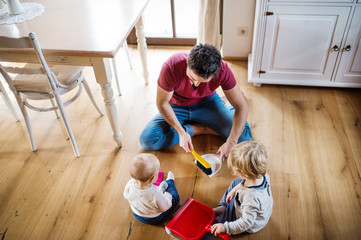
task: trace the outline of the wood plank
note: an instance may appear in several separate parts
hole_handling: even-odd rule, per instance
[[[317,173],[315,170],[314,166],[316,159],[315,152],[313,146],[318,143],[315,140],[315,136],[316,127],[314,124],[314,119],[308,115],[312,111],[312,107],[307,99],[307,92],[303,89],[293,88],[289,93],[288,100],[292,105],[292,119],[294,138],[295,136],[296,149],[298,149],[296,161],[298,165],[298,178],[300,191],[303,216],[301,216],[297,219],[293,219],[296,225],[304,224],[306,230],[303,234],[304,237],[308,239],[322,239],[326,238],[326,235],[322,218],[321,208],[318,197],[317,180]]]
[[[136,47],[130,46],[133,65],[133,70],[129,69],[125,55],[118,58],[119,72],[122,97],[115,96],[115,103],[119,116],[119,125],[124,135],[123,149],[115,149],[108,120],[104,117],[100,117],[85,94],[66,108],[80,152],[81,158],[75,158],[62,123],[53,113],[37,113],[29,110],[38,152],[32,153],[24,122],[15,123],[4,102],[0,101],[0,238],[8,239],[174,239],[164,231],[164,225],[150,226],[139,223],[133,216],[127,201],[123,196],[124,187],[129,178],[129,162],[137,154],[143,152],[153,153],[160,159],[162,172],[174,171],[175,181],[182,204],[191,196],[211,207],[217,206],[224,192],[234,178],[224,162],[221,171],[211,179],[195,166],[193,157],[176,145],[161,151],[144,151],[138,142],[139,135],[146,124],[157,111],[155,104],[156,82],[162,64],[171,54],[181,51],[189,51],[190,47],[148,47],[150,82],[146,87],[142,78],[140,62]],[[361,116],[361,90],[267,85],[257,88],[247,82],[247,62],[229,61],[230,66],[249,104],[249,120],[255,140],[265,145],[269,152],[269,170],[274,200],[273,214],[267,226],[256,234],[243,233],[233,239],[359,239],[361,220],[361,180],[360,176],[361,142],[360,120]],[[199,153],[215,153],[223,141],[215,136],[201,135],[194,138],[194,145]],[[85,74],[97,102],[102,103],[101,93],[91,68],[85,68]]]
[[[351,89],[346,91],[338,91],[335,93],[341,116],[342,120],[342,126],[344,126],[345,132],[351,148],[353,154],[353,158],[358,170],[359,177],[361,178],[361,127],[361,96],[358,90]]]
[[[84,131],[85,135],[79,142],[78,140],[79,149],[83,149],[87,146],[88,152],[81,151],[81,158],[75,158],[69,162],[67,168],[62,171],[62,175],[54,186],[54,194],[47,195],[47,201],[48,203],[42,212],[36,225],[32,232],[32,236],[35,236],[40,239],[53,239],[62,238],[72,219],[80,201],[89,201],[85,206],[93,204],[94,197],[90,196],[89,198],[83,195],[83,189],[87,189],[86,186],[91,181],[97,181],[102,182],[100,179],[89,176],[92,171],[100,171],[96,169],[98,167],[102,170],[101,173],[108,174],[102,179],[108,182],[112,178],[111,174],[106,169],[113,165],[106,165],[111,161],[117,161],[116,156],[117,151],[115,149],[103,148],[105,149],[92,148],[93,145],[98,143],[94,135],[98,135],[107,124],[103,124],[101,128],[94,128],[90,131]],[[80,230],[86,222],[80,221],[76,225]],[[83,128],[89,125],[82,122]],[[79,124],[75,127],[82,128]],[[84,215],[80,215],[79,217],[86,216]]]
[[[53,186],[59,176],[71,158],[66,158],[69,160],[57,161],[52,161],[53,158],[49,157],[49,152],[45,151],[41,151],[33,153],[30,151],[22,160],[23,163],[17,168],[4,184],[8,189],[1,189],[1,205],[4,210],[2,210],[1,227],[1,231],[3,232],[4,228],[8,229],[7,234],[12,235],[16,239],[28,237],[46,203],[46,196],[53,193]],[[60,157],[60,158],[70,154],[70,151],[56,151],[55,145],[52,152]]]
[[[315,160],[319,171],[317,184],[318,191],[323,194],[318,194],[322,216],[327,236],[327,238],[335,237],[352,239],[360,235],[361,231],[356,223],[361,221],[361,215],[354,215],[354,222],[348,222],[349,216],[356,212],[361,212],[360,202],[357,197],[360,193],[361,187],[357,186],[355,180],[358,176],[356,172],[351,169],[355,169],[352,151],[342,123],[341,116],[337,103],[334,92],[330,91],[323,91],[313,103],[314,109],[313,114],[317,125],[315,151],[318,156]],[[339,209],[339,203],[341,203],[346,207],[343,209]],[[324,147],[325,151],[318,151],[316,150]]]
[[[301,199],[298,176],[297,174],[292,174],[275,172],[270,172],[271,186],[274,202],[272,217],[266,227],[256,234],[250,235],[250,239],[304,239],[305,234],[308,230],[305,226],[302,220],[305,216],[302,210]]]

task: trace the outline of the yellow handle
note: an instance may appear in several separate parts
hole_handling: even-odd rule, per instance
[[[194,149],[191,149],[191,151],[192,155],[196,158],[201,156],[200,155],[196,153]]]
[[[199,162],[206,168],[211,168],[211,164],[208,162],[202,157],[197,153],[196,153],[194,149],[191,149],[191,152],[195,158]]]

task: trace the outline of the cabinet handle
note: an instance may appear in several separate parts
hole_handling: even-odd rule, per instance
[[[339,47],[336,45],[335,45],[332,47],[333,51],[337,51],[335,52],[339,51]]]
[[[347,45],[343,50],[348,52],[349,51],[351,50],[351,46],[349,45]]]

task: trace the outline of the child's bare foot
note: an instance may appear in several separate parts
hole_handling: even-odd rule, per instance
[[[224,206],[219,206],[215,208],[213,208],[213,212],[214,211],[216,216],[217,216],[223,213],[226,209],[226,207]]]
[[[218,134],[216,132],[209,128],[200,124],[192,124],[191,126],[193,130],[193,135],[195,136],[205,134],[209,134],[218,136]]]

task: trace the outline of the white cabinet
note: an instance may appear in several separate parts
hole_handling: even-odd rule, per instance
[[[333,45],[339,49],[350,10],[349,7],[336,8],[324,7],[315,7],[311,8],[304,6],[295,8],[288,6],[269,6],[268,11],[273,14],[267,17],[266,28],[261,66],[261,70],[265,71],[261,78],[270,79],[292,79],[295,81],[303,81],[307,82],[314,81],[325,81],[330,80],[338,52],[332,49]]]
[[[355,83],[361,83],[361,6],[357,6],[354,13],[347,36],[345,41],[342,47],[341,58],[337,73],[335,79],[336,82]]]
[[[298,2],[306,3],[304,2],[311,3],[321,3],[319,2],[324,3],[331,3],[344,2],[351,3],[355,0],[269,0],[269,2],[293,2],[298,3],[296,2],[300,3]],[[357,0],[359,1],[361,0]]]
[[[252,52],[249,57],[249,82],[257,84],[278,84],[343,87],[361,87],[361,5],[354,0],[342,0],[332,1],[320,0],[316,3],[305,0],[301,1],[269,0],[258,0],[256,7],[255,28],[253,41]]]

